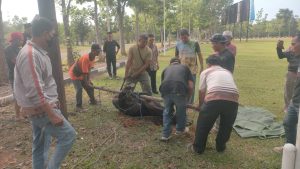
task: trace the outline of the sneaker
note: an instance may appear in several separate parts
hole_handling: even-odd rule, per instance
[[[110,75],[109,74],[109,79],[112,80],[114,78]]]
[[[120,78],[118,76],[114,75],[113,78],[114,79],[119,80]]]
[[[167,137],[162,136],[160,139],[160,141],[164,141],[165,142],[170,140],[171,136]]]
[[[175,134],[176,135],[178,136],[183,135],[189,132],[189,128],[187,127],[185,127],[184,131],[176,131]]]
[[[97,105],[99,103],[95,100],[93,101],[89,101],[89,104],[92,105]]]
[[[85,112],[89,109],[85,109],[81,107],[76,107],[75,110],[75,112],[81,113],[84,112]]]
[[[274,146],[273,151],[277,153],[282,153],[283,151],[283,146],[278,146],[280,147],[275,147]]]

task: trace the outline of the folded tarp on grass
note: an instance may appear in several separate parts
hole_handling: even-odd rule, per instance
[[[282,123],[279,123],[275,121],[276,116],[269,111],[261,108],[256,107],[240,106],[238,110],[238,112],[236,120],[234,124],[234,128],[238,135],[244,138],[254,137],[258,137],[262,139],[278,137],[280,137],[284,135],[284,129]]]

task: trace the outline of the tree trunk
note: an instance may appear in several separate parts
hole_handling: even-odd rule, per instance
[[[109,0],[107,0],[107,11],[106,9],[108,17],[107,18],[107,31],[110,32],[111,30],[111,24],[110,20],[111,18],[109,9],[110,5],[109,4]]]
[[[2,13],[1,8],[2,0],[0,0],[0,87],[1,85],[1,84],[8,83],[8,79],[7,74],[6,64],[4,52],[4,35],[3,37],[4,33],[3,26]]]
[[[64,32],[66,40],[67,52],[67,62],[69,67],[71,67],[74,62],[72,46],[70,34],[69,17],[69,13],[71,0],[69,0],[68,5],[69,6],[66,6],[65,1],[66,0],[62,0],[62,8],[63,18],[64,28]]]
[[[160,35],[161,47],[163,47],[164,43],[163,31],[163,27],[161,27],[160,30]]]
[[[136,23],[135,21],[136,26],[135,24],[136,30],[136,41],[138,41],[139,33],[139,11],[137,8],[136,12],[136,16],[135,14],[136,18]]]
[[[60,102],[60,108],[62,111],[63,115],[67,118],[67,110],[65,92],[63,74],[62,70],[61,57],[59,42],[59,40],[57,36],[56,38],[55,36],[53,45],[48,50],[49,56],[51,61],[53,73],[53,76],[56,82],[57,86],[58,98]],[[54,0],[38,0],[39,16],[47,18],[54,24],[54,28],[56,32],[58,32],[58,28],[55,10],[55,4]]]
[[[97,0],[94,0],[94,20],[96,32],[96,39],[97,43],[101,46],[102,45],[101,41],[102,42],[101,34],[99,28],[100,30],[98,19],[98,11]]]
[[[126,56],[126,52],[124,39],[124,35],[123,24],[124,14],[126,2],[123,2],[124,4],[121,3],[121,0],[118,0],[117,3],[118,3],[117,6],[118,23],[120,34],[120,43],[121,51],[121,55]]]

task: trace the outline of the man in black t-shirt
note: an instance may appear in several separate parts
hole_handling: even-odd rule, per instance
[[[107,35],[108,35],[107,39],[104,44],[103,49],[103,51],[106,55],[107,71],[111,80],[113,78],[117,78],[116,75],[116,56],[119,51],[120,47],[118,43],[114,40],[112,38],[112,32],[108,32]],[[113,68],[113,73],[112,75],[111,68],[111,64]],[[116,49],[117,47],[117,51]]]
[[[171,127],[173,108],[174,104],[176,107],[176,135],[181,134],[185,131],[186,117],[186,106],[189,100],[193,93],[194,86],[192,73],[188,67],[184,65],[180,64],[180,60],[177,58],[172,58],[168,67],[162,72],[161,81],[160,92],[163,98],[165,108],[163,114],[163,131],[161,140],[166,141],[170,139],[171,131],[172,131]]]
[[[8,66],[9,80],[12,87],[13,89],[14,79],[14,70],[17,56],[23,43],[23,34],[20,32],[14,32],[10,34],[10,38],[9,40],[10,44],[5,49],[5,58]],[[16,120],[20,120],[21,119],[20,112],[20,108],[15,101]]]

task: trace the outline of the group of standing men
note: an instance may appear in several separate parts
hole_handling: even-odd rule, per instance
[[[194,143],[190,146],[191,150],[200,154],[204,152],[206,145],[207,137],[218,117],[220,116],[219,128],[216,140],[216,148],[218,152],[223,152],[226,148],[226,142],[229,140],[233,124],[237,114],[239,94],[233,78],[236,51],[236,47],[231,43],[232,37],[232,33],[226,30],[223,34],[214,34],[210,40],[215,53],[208,57],[206,61],[208,67],[203,72],[203,61],[199,43],[190,40],[188,30],[183,29],[179,32],[181,41],[176,44],[175,57],[171,59],[170,64],[162,73],[160,91],[164,100],[165,108],[163,114],[163,130],[161,140],[166,141],[170,139],[172,130],[171,127],[172,120],[174,116],[173,111],[175,105],[176,113],[176,130],[175,135],[180,135],[185,133],[186,119],[186,109],[188,103],[193,103],[198,65],[197,59],[199,59],[200,65],[199,98],[199,105],[200,113],[198,117]]]
[[[162,141],[170,139],[171,131],[172,112],[174,105],[176,109],[176,118],[177,122],[175,135],[184,133],[186,120],[186,107],[188,103],[193,103],[197,72],[199,71],[198,64],[199,59],[200,69],[199,102],[200,114],[198,120],[195,141],[192,148],[200,154],[204,151],[208,133],[212,127],[218,116],[220,116],[220,128],[216,141],[217,151],[225,151],[225,144],[230,137],[231,129],[237,113],[238,92],[235,84],[233,80],[232,75],[234,68],[235,56],[234,46],[229,44],[230,38],[217,34],[210,39],[215,53],[207,59],[208,69],[203,71],[203,60],[199,43],[189,40],[189,32],[184,28],[180,33],[181,41],[176,44],[175,57],[170,61],[170,65],[162,72],[162,82],[159,88],[165,104],[165,109],[163,115],[164,120]],[[52,66],[47,51],[55,37],[55,32],[52,23],[47,19],[40,17],[36,17],[32,23],[32,39],[26,41],[23,48],[19,51],[6,49],[15,55],[14,82],[13,87],[16,100],[21,109],[23,114],[31,119],[33,130],[33,168],[43,168],[47,165],[48,168],[58,168],[75,140],[75,131],[68,121],[63,117],[59,107],[57,87],[52,74]],[[125,78],[128,85],[139,82],[141,83],[142,91],[148,94],[158,93],[156,86],[156,72],[159,68],[158,59],[158,50],[154,42],[154,34],[140,35],[137,44],[130,47],[125,72]],[[99,44],[93,44],[89,53],[83,56],[73,64],[69,71],[70,76],[76,89],[76,108],[82,108],[82,88],[86,90],[90,98],[90,104],[97,104],[93,90],[93,85],[89,76],[89,71],[93,67],[95,58],[101,51]],[[107,40],[104,45],[103,50],[106,54],[108,73],[111,78],[116,78],[116,55],[119,50],[119,46],[117,42],[113,40],[110,31]],[[48,152],[51,141],[51,136],[55,137],[57,141],[56,149],[50,161],[47,161]],[[20,47],[25,37],[18,34],[11,34],[11,45]],[[114,70],[111,72],[110,64]]]

